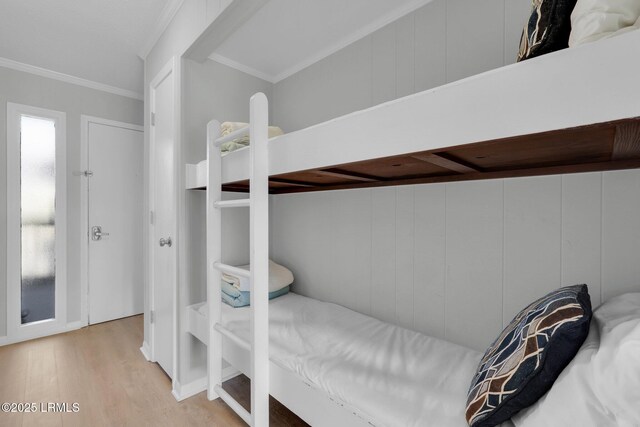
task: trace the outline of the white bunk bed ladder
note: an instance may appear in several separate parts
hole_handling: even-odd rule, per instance
[[[207,189],[207,298],[209,306],[208,385],[208,396],[210,400],[220,397],[248,424],[254,427],[269,426],[269,373],[268,296],[268,164],[268,102],[264,93],[256,93],[250,99],[250,126],[220,138],[220,123],[214,120],[209,123],[207,129],[208,184]],[[233,333],[221,324],[221,272],[250,278],[251,341],[247,341]],[[250,134],[250,191],[248,199],[222,201],[222,166],[220,145],[233,140]],[[222,264],[222,209],[250,207],[250,271]],[[223,335],[251,353],[251,412],[246,411],[235,399],[222,389],[222,339]]]

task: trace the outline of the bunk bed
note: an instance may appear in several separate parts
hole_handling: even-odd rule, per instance
[[[556,174],[635,168],[640,166],[640,87],[636,82],[640,71],[640,58],[633,54],[640,42],[640,32],[635,31],[610,39],[565,50],[490,71],[439,87],[398,99],[271,139],[269,145],[269,187],[272,194],[396,185]],[[249,149],[244,148],[224,156],[222,163],[223,189],[227,191],[247,191]],[[188,188],[205,189],[202,173],[200,181],[189,178]],[[190,165],[189,177],[195,176],[196,165]]]
[[[187,166],[187,189],[207,189],[207,302],[188,307],[187,330],[208,346],[208,398],[222,397],[250,426],[268,425],[268,394],[272,395],[310,424],[321,426],[344,425],[357,426],[386,425],[380,414],[356,399],[349,398],[338,385],[307,369],[301,361],[287,358],[281,340],[270,343],[268,337],[281,334],[285,303],[307,313],[341,311],[334,306],[292,295],[268,303],[266,278],[268,259],[268,192],[274,194],[394,185],[640,168],[640,88],[636,79],[640,72],[640,58],[631,53],[640,45],[640,31],[509,66],[380,105],[272,139],[267,138],[268,109],[265,95],[257,94],[252,98],[250,127],[220,139],[219,122],[211,121],[207,128],[207,162]],[[251,268],[245,271],[220,263],[222,248],[220,233],[222,208],[251,208]],[[353,313],[336,313],[333,317],[347,319],[334,325],[337,330],[346,323],[365,325],[387,333],[414,334],[407,340],[424,343],[430,355],[445,361],[455,353],[463,373],[474,367],[481,354],[411,332]],[[220,303],[220,272],[251,276],[251,308],[229,309]],[[246,411],[221,388],[223,359],[252,378],[252,411]],[[464,425],[464,386],[459,382],[452,392],[454,401],[460,400],[459,417],[449,412],[438,425]],[[228,140],[250,134],[251,144],[222,158],[219,146]],[[222,191],[250,192],[249,199],[222,201]],[[452,403],[439,395],[434,404],[447,408]],[[616,76],[611,75],[610,64],[616,64]],[[282,321],[271,327],[267,319]],[[426,375],[426,382],[438,380]]]

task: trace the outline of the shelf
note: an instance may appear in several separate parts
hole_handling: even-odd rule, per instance
[[[191,190],[205,190],[207,185],[207,161],[203,160],[197,164],[187,164],[186,167],[185,188]]]
[[[207,316],[198,311],[206,304],[206,302],[195,304],[187,307],[187,331],[190,333],[206,345],[207,345],[209,336],[208,331],[208,320]]]

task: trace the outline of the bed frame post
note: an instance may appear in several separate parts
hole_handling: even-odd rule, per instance
[[[253,427],[269,426],[269,323],[268,310],[269,262],[269,207],[268,178],[269,174],[268,141],[268,100],[262,92],[252,96],[250,103],[250,227],[251,314],[252,340],[253,347],[251,353],[251,417]]]
[[[221,199],[221,157],[220,148],[216,146],[215,142],[220,136],[220,122],[213,120],[207,124],[207,181],[206,204],[206,230],[207,292],[209,326],[208,330],[209,338],[207,349],[208,399],[212,400],[219,397],[214,387],[222,385],[222,336],[214,330],[214,326],[221,321],[221,298],[220,294],[221,272],[213,266],[213,260],[221,260],[222,237],[221,210],[214,207],[214,203]]]

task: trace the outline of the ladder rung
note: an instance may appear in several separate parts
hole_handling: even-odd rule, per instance
[[[223,272],[228,274],[241,277],[250,278],[251,271],[218,262],[215,262],[213,265],[214,267]]]
[[[215,140],[215,146],[218,147],[227,142],[249,135],[250,131],[250,125],[245,127],[237,130]]]
[[[214,327],[215,330],[231,340],[241,347],[247,351],[251,351],[251,347],[250,343],[243,339],[220,323],[216,323]]]
[[[249,207],[250,205],[250,199],[235,199],[237,200],[232,200],[218,201],[214,202],[214,207],[219,208],[228,208],[245,207]]]
[[[244,420],[248,425],[252,426],[251,414],[243,407],[230,395],[219,385],[215,385],[214,388],[215,391],[222,400]]]

